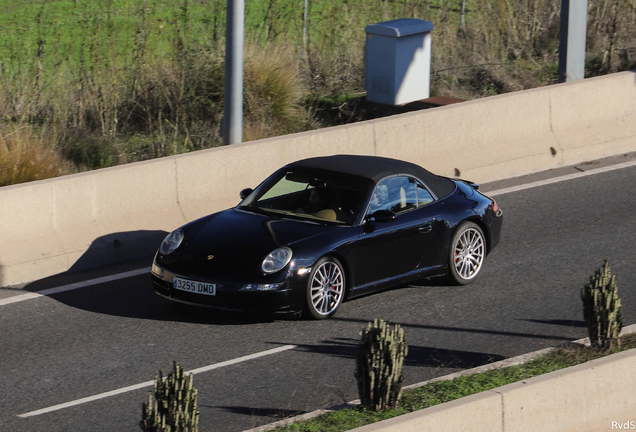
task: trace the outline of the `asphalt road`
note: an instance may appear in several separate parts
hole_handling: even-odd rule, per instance
[[[335,318],[323,321],[301,321],[288,316],[272,319],[220,313],[174,305],[154,294],[147,274],[0,306],[0,431],[138,431],[142,405],[150,390],[150,386],[24,418],[19,415],[150,381],[159,369],[169,370],[174,358],[189,371],[283,346],[285,350],[195,374],[194,382],[199,390],[200,431],[239,431],[358,398],[354,375],[354,355],[361,327],[378,316],[403,326],[410,346],[405,369],[406,385],[586,336],[579,290],[607,257],[618,281],[626,325],[636,321],[636,199],[632,196],[636,182],[636,166],[495,196],[505,215],[502,242],[488,259],[479,281],[464,287],[441,285],[439,279],[399,288],[344,303]],[[133,263],[86,273],[53,277],[22,288],[0,288],[0,299],[55,286],[134,269],[148,263]],[[486,192],[635,159],[635,155],[481,186]]]

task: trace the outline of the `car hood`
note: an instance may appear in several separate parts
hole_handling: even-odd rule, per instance
[[[199,229],[187,234],[183,244],[173,256],[161,259],[164,264],[171,264],[169,267],[186,275],[234,278],[238,276],[254,276],[263,274],[260,268],[263,259],[276,248],[283,246],[291,246],[295,243],[336,229],[336,227],[314,223],[280,218],[234,209],[230,209],[198,220]]]

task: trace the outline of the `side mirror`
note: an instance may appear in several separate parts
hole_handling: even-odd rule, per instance
[[[246,188],[246,189],[241,190],[239,195],[241,200],[243,200],[249,196],[253,191],[254,190],[250,188]]]
[[[379,210],[366,217],[366,222],[379,222],[377,223],[391,222],[396,220],[396,214],[389,210]]]

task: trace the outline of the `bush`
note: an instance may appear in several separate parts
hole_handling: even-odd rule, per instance
[[[303,106],[303,99],[307,91],[301,81],[296,58],[291,49],[267,47],[263,49],[250,45],[246,50],[244,73],[244,140],[248,141],[312,129],[310,117]]]
[[[194,386],[192,373],[186,377],[182,367],[175,361],[173,365],[173,370],[164,381],[162,371],[155,377],[154,402],[151,393],[148,398],[148,404],[144,403],[142,407],[142,420],[140,424],[142,430],[146,432],[198,432],[199,411],[197,407],[197,390]]]
[[[374,411],[397,408],[402,395],[402,385],[404,381],[402,370],[403,362],[408,350],[404,332],[397,323],[392,331],[384,320],[380,318],[369,324],[361,332],[362,338],[356,354],[356,367],[355,376],[357,380],[361,405]]]
[[[605,260],[604,268],[596,270],[594,275],[590,277],[590,283],[584,287],[581,294],[584,310],[584,318],[587,324],[591,345],[603,349],[607,349],[618,343],[620,334],[623,324],[621,301],[617,292],[617,286],[615,278],[612,274],[607,260]]]
[[[32,128],[17,128],[10,132],[6,132],[8,128],[0,127],[0,187],[20,183],[50,178],[71,172],[70,166],[58,153],[50,143],[56,140],[43,132],[39,137]]]

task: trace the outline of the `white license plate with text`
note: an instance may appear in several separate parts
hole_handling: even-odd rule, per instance
[[[195,293],[206,295],[216,295],[216,284],[189,280],[176,277],[174,277],[173,282],[173,288],[180,290]]]

